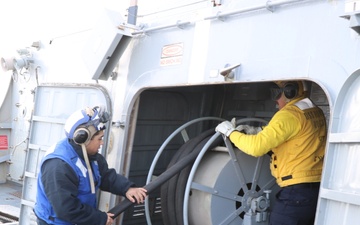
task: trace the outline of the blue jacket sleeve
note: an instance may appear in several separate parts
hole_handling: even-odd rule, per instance
[[[114,194],[119,195],[125,196],[126,193],[130,187],[134,187],[136,185],[135,184],[125,177],[117,173],[114,168],[109,168],[107,163],[105,159],[101,154],[97,154],[96,160],[97,160],[100,172],[101,178],[101,182],[100,189],[104,191],[110,192]]]

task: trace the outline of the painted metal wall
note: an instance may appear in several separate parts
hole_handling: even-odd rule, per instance
[[[358,213],[360,206],[360,177],[359,172],[360,126],[359,110],[360,84],[360,71],[356,70],[345,83],[339,94],[334,106],[327,150],[325,160],[325,165],[322,180],[316,224],[356,224],[360,218]]]
[[[153,89],[198,86],[256,83],[286,79],[304,79],[316,83],[326,95],[326,106],[330,106],[330,125],[332,133],[347,131],[352,119],[346,119],[342,116],[354,111],[354,106],[337,106],[348,102],[349,98],[355,105],[357,93],[350,84],[357,84],[356,72],[346,84],[349,75],[360,67],[359,57],[360,49],[358,34],[349,28],[349,20],[342,18],[345,13],[345,1],[274,1],[272,6],[267,5],[268,1],[223,1],[221,6],[214,6],[205,1],[159,12],[143,16],[139,22],[139,27],[133,31],[133,38],[114,71],[117,75],[105,81],[93,81],[81,58],[82,48],[90,48],[84,44],[89,35],[85,32],[69,37],[56,39],[53,43],[43,42],[42,48],[35,53],[35,65],[39,65],[41,69],[30,71],[40,83],[48,82],[61,83],[99,83],[105,86],[112,100],[113,114],[113,133],[116,138],[113,143],[113,148],[109,153],[110,165],[127,175],[135,176],[132,156],[136,157],[138,153],[132,151],[141,149],[139,141],[143,132],[136,133],[136,125],[141,126],[142,118],[146,119],[146,114],[137,110],[144,106],[141,102],[141,96],[145,91],[145,98],[149,97],[147,91]],[[336,182],[345,173],[356,180],[356,175],[350,171],[334,172],[337,163],[344,166],[346,159],[337,161],[337,155],[330,153],[326,165],[326,171],[323,182],[329,179],[333,182],[325,182],[322,188],[318,224],[322,224],[326,217],[338,209],[351,211],[358,207],[357,200],[340,203],[341,196],[348,196],[348,199],[356,199],[350,192],[357,192],[357,185],[346,188],[341,184],[339,188]],[[341,152],[338,141],[348,147],[347,152],[356,153],[336,135],[330,134],[329,152]],[[118,202],[116,197],[104,194],[100,198],[101,208],[106,209]],[[234,78],[226,79],[218,72],[228,65],[242,64],[234,70]],[[58,108],[56,112],[63,112],[65,108]],[[356,118],[355,114],[345,118]],[[32,187],[25,182],[25,188]],[[35,108],[35,115],[40,110]],[[341,208],[345,203],[348,207]],[[350,215],[349,220],[355,221]],[[356,139],[352,145],[356,145]]]

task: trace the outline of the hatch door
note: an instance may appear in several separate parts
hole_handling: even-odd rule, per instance
[[[46,84],[37,87],[35,95],[35,103],[30,128],[29,141],[25,163],[25,168],[21,203],[19,223],[21,225],[36,224],[36,217],[33,212],[33,208],[35,204],[37,187],[37,176],[41,159],[48,148],[65,137],[63,127],[67,118],[75,111],[88,106],[104,105],[107,110],[111,112],[111,106],[110,97],[107,92],[102,86],[90,84],[88,85],[50,84]],[[106,130],[104,140],[107,140],[108,134]],[[106,149],[106,143],[104,143],[103,149]]]
[[[318,205],[317,215],[315,225],[325,224],[335,224],[339,225],[346,224],[357,224],[360,220],[360,215],[359,211],[360,207],[360,68],[348,78],[341,89],[335,102],[330,123],[328,139],[327,151],[325,155],[325,160]]]

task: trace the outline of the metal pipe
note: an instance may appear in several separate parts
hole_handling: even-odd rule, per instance
[[[230,16],[243,13],[250,12],[263,9],[266,9],[270,11],[273,11],[273,7],[287,4],[305,1],[309,1],[307,0],[281,0],[274,2],[273,2],[269,0],[265,4],[244,8],[226,12],[217,11],[216,15],[209,16],[204,18],[204,20],[217,19],[221,19],[227,16]],[[177,27],[181,28],[192,23],[191,21],[186,21],[184,22],[178,21],[174,24],[170,24],[151,28],[137,31],[133,32],[132,35],[144,34],[153,31],[169,28],[178,26]]]
[[[220,19],[224,17],[234,15],[243,13],[248,12],[250,12],[262,9],[267,9],[270,11],[272,11],[272,7],[292,3],[304,1],[306,0],[282,0],[274,2],[273,2],[269,0],[264,4],[235,10],[222,13],[220,10],[216,15],[208,16],[210,17],[205,17],[204,20],[215,19]]]
[[[178,21],[174,24],[172,24],[161,26],[155,27],[143,30],[137,31],[132,33],[132,35],[143,34],[148,32],[153,31],[169,28],[173,27],[177,27],[182,28],[182,27],[191,23],[190,21],[180,22],[182,21]]]
[[[138,10],[137,0],[130,0],[130,6],[128,10],[128,18],[127,23],[130,24],[136,25],[137,16]]]

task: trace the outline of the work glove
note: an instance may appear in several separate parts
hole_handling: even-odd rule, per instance
[[[215,129],[215,131],[225,135],[226,137],[230,137],[229,136],[235,129],[235,122],[234,118],[231,122],[229,121],[224,121],[218,125],[217,126]]]
[[[262,130],[262,128],[260,127],[255,127],[247,125],[240,125],[235,128],[237,131],[244,132],[246,134],[256,134]]]

